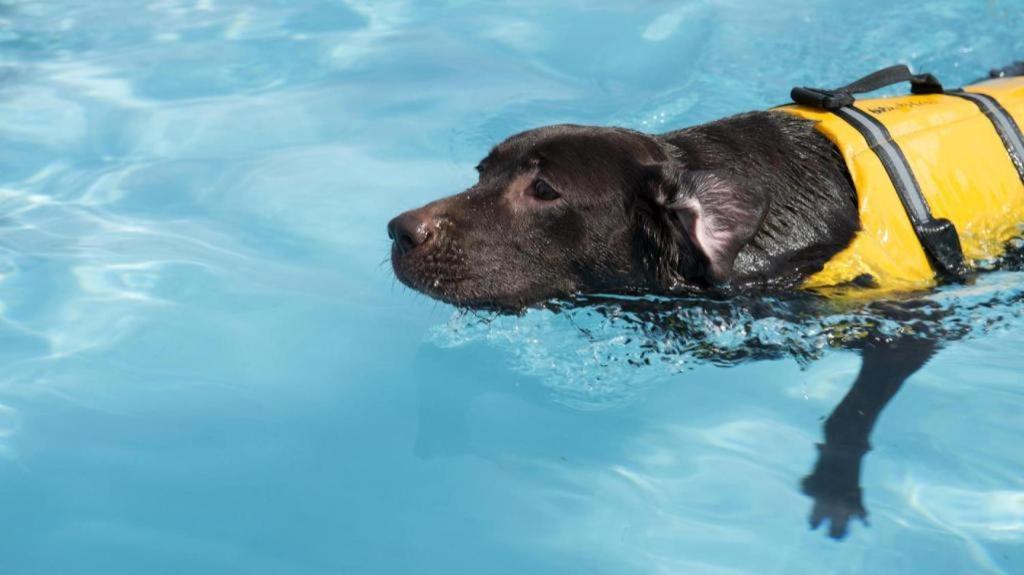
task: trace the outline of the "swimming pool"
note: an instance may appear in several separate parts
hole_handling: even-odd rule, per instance
[[[473,166],[493,143],[520,129],[553,122],[617,124],[655,132],[783,102],[792,84],[837,85],[893,62],[905,62],[957,84],[1024,56],[1024,5],[1006,0],[891,2],[697,0],[685,3],[521,2],[94,0],[90,2],[0,1],[0,573],[593,574],[1011,574],[1024,572],[1024,304],[1024,273],[998,272],[936,296],[962,306],[957,317],[981,329],[950,342],[896,396],[877,425],[861,478],[871,526],[856,522],[840,542],[806,526],[811,503],[799,484],[814,464],[822,423],[858,373],[857,355],[828,349],[812,328],[777,320],[750,323],[763,340],[796,351],[731,365],[643,338],[643,330],[601,314],[534,310],[518,318],[462,314],[403,289],[391,276],[384,224],[398,212],[473,183]],[[722,347],[737,346],[735,331],[707,326]]]

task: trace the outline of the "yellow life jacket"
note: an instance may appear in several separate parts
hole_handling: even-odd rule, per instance
[[[1011,141],[1024,125],[1024,76],[995,79],[966,87],[964,91],[857,100],[848,105],[877,121],[903,155],[933,216],[951,221],[962,247],[963,260],[970,266],[1002,254],[1009,239],[1021,235],[1024,217],[1024,159],[1019,153],[1022,140]],[[893,181],[891,166],[888,173],[876,141],[873,148],[864,134],[839,113],[795,104],[777,109],[817,122],[817,129],[835,144],[843,157],[857,191],[862,229],[850,244],[805,281],[804,288],[815,289],[842,285],[867,276],[883,291],[901,291],[927,288],[936,284],[935,262],[928,254]],[[1005,114],[990,114],[993,99]]]

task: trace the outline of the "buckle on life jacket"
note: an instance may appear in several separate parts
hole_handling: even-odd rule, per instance
[[[855,100],[854,96],[847,92],[825,89],[809,87],[794,87],[791,92],[791,98],[797,104],[823,110],[834,111],[853,104]]]
[[[939,279],[951,282],[964,282],[971,274],[971,270],[966,263],[958,233],[953,223],[946,218],[934,218],[928,221],[916,225],[916,231],[929,256],[933,259],[939,271]]]

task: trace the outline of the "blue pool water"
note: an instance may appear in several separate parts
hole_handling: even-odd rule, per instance
[[[806,526],[811,502],[799,485],[814,463],[823,421],[859,370],[857,354],[829,348],[819,324],[761,318],[730,328],[698,313],[682,316],[723,350],[742,348],[752,336],[780,352],[751,361],[727,362],[607,313],[533,311],[519,318],[464,315],[404,289],[391,277],[384,223],[400,211],[472,184],[473,166],[492,144],[517,130],[561,120],[665,130],[782,102],[793,84],[835,85],[899,60],[961,84],[1024,55],[1024,6],[1017,0],[844,1],[516,2],[109,0],[39,2],[3,0],[0,14],[0,574],[714,574],[1018,574],[1024,572],[1024,273],[998,272],[933,296],[967,328],[905,385],[880,418],[861,478],[871,526],[856,522],[841,542]]]

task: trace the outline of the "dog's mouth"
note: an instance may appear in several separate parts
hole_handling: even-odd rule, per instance
[[[523,307],[511,298],[506,298],[489,293],[484,285],[487,274],[473,272],[462,249],[448,241],[440,245],[423,246],[405,253],[398,245],[392,245],[391,256],[392,266],[397,279],[406,286],[429,297],[458,307],[506,311]]]
[[[458,287],[471,279],[462,273],[464,261],[460,250],[446,246],[439,249],[433,246],[421,246],[411,251],[403,251],[396,241],[391,250],[391,261],[395,275],[404,285],[433,298],[456,304],[462,300]]]
[[[392,246],[391,255],[392,266],[397,279],[406,286],[431,298],[462,308],[510,313],[516,313],[554,297],[560,297],[567,294],[534,293],[528,286],[516,285],[516,280],[520,275],[509,269],[484,265],[475,265],[465,251],[454,242],[446,239],[410,251],[404,250],[397,244]]]

